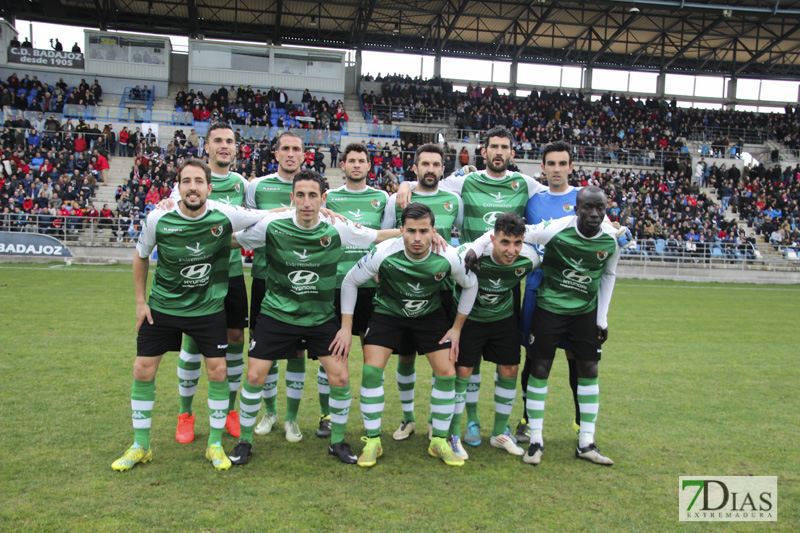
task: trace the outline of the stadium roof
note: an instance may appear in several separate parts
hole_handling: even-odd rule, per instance
[[[800,1],[729,0],[725,2],[666,0],[597,0],[593,1],[505,0],[501,2],[453,0],[166,0],[3,0],[3,17],[75,25],[95,25],[100,28],[269,43],[385,51],[395,51],[528,62],[539,62],[603,68],[625,68],[698,74],[711,73],[737,76],[800,79]]]

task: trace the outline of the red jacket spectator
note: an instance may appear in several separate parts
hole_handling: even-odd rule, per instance
[[[15,91],[19,88],[19,79],[16,74],[17,73],[12,73],[12,75],[7,78],[8,85]]]
[[[113,218],[113,211],[109,208],[104,208],[104,209],[100,211],[100,217],[103,218],[109,218],[109,219]]]
[[[105,170],[110,168],[107,158],[101,154],[98,153],[97,157],[97,161],[95,165],[95,169],[99,171]]]
[[[34,206],[34,202],[33,201],[30,197],[26,197],[22,204],[22,210],[26,212],[30,213]]]
[[[93,207],[95,206],[90,206],[86,211],[84,216],[91,222],[96,222],[100,215],[100,213]]]
[[[154,206],[159,202],[161,198],[158,189],[154,188],[150,188],[145,198],[145,202],[152,202]]]
[[[123,144],[127,144],[130,134],[127,129],[125,129],[119,133],[119,142]]]
[[[84,138],[80,137],[75,140],[75,152],[77,153],[81,153],[85,151],[86,149],[86,141]]]

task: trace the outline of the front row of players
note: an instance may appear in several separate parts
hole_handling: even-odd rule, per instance
[[[152,212],[145,223],[134,259],[138,339],[131,398],[134,444],[111,467],[121,471],[152,459],[149,436],[158,364],[166,351],[179,349],[182,333],[191,336],[205,359],[209,382],[208,400],[210,429],[206,456],[217,470],[247,463],[252,453],[252,434],[269,370],[276,360],[294,358],[301,347],[324,367],[330,387],[331,441],[328,452],[346,463],[372,466],[383,453],[380,441],[381,417],[384,408],[383,371],[391,353],[405,350],[426,354],[435,377],[431,393],[432,439],[427,453],[455,467],[468,458],[459,440],[460,422],[469,376],[482,355],[499,366],[495,397],[496,418],[490,443],[537,465],[543,453],[542,424],[549,371],[556,347],[563,336],[570,343],[578,363],[580,430],[576,456],[598,464],[613,464],[594,446],[594,424],[598,410],[597,364],[607,333],[607,316],[619,253],[613,227],[603,225],[606,196],[594,186],[579,191],[576,216],[526,227],[519,216],[509,212],[498,216],[494,229],[474,243],[434,253],[435,216],[429,207],[415,201],[402,211],[400,230],[373,230],[348,222],[325,219],[319,213],[326,196],[321,176],[307,170],[294,175],[292,201],[297,210],[280,213],[241,210],[206,199],[211,189],[211,170],[200,160],[189,160],[179,170],[180,203],[168,210]],[[252,248],[266,247],[269,264],[265,294],[251,341],[248,368],[240,400],[241,439],[229,458],[222,449],[221,438],[229,408],[225,355],[227,344],[223,302],[227,291],[229,250],[241,246]],[[528,381],[526,409],[530,422],[530,445],[526,454],[506,431],[514,401],[519,359],[517,319],[512,291],[533,268],[545,270],[533,323],[532,374]],[[364,363],[361,391],[361,410],[367,434],[362,455],[357,459],[343,437],[351,402],[347,362],[358,286],[378,276],[380,280],[374,299],[374,309],[363,341]],[[364,248],[384,240],[350,270],[341,285],[341,322],[334,315],[335,272],[347,246]],[[443,310],[440,293],[450,277],[458,284],[454,294],[455,318]],[[156,244],[160,254],[148,302],[144,300],[149,257]],[[542,263],[533,248],[522,243],[543,244],[547,252]]]

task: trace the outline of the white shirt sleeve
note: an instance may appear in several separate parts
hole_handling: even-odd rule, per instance
[[[244,206],[248,208],[253,209],[257,208],[255,197],[257,186],[261,179],[257,178],[252,181],[248,183],[245,190]]]
[[[456,176],[457,175],[451,175],[443,179],[439,183],[439,189],[449,192],[454,193],[460,196],[462,192],[465,181],[467,176],[465,175]]]
[[[597,316],[597,325],[604,329],[608,329],[608,321],[607,317],[615,283],[616,275],[616,269],[621,252],[619,245],[616,250],[606,263],[605,269],[602,275],[598,291]]]
[[[368,248],[377,238],[377,231],[360,225],[357,225],[349,221],[343,221],[336,219],[333,224],[339,233],[343,245],[362,248]]]
[[[494,230],[489,230],[480,237],[473,242],[468,244],[468,247],[474,251],[479,258],[485,255],[486,250],[491,247],[491,237],[494,233]]]
[[[179,192],[177,182],[176,185],[173,187],[169,197],[169,199],[174,201],[177,204],[181,199],[180,193]]]
[[[532,225],[526,225],[524,238],[524,242],[530,244],[537,244],[544,245],[548,243],[556,233],[571,223],[577,217],[565,217],[552,221],[544,221],[538,224]]]
[[[522,175],[528,186],[529,199],[539,192],[546,191],[550,189],[531,177],[526,175]]]
[[[382,221],[381,225],[381,229],[394,229],[397,227],[396,206],[396,193],[390,196],[386,204]]]
[[[478,293],[478,284],[476,275],[471,272],[467,273],[464,263],[459,257],[454,248],[448,247],[444,254],[448,259],[451,265],[451,276],[463,289],[457,310],[460,313],[468,315],[472,308]]]
[[[152,210],[143,221],[143,226],[137,242],[136,249],[140,258],[144,259],[149,257],[156,245],[156,228],[159,218],[177,208],[176,206],[169,210]]]
[[[247,209],[240,207],[220,203],[216,203],[215,208],[220,210],[227,215],[231,221],[234,232],[238,232],[255,224],[263,219],[275,220],[276,219],[294,215],[294,211],[290,211],[278,213],[271,213],[267,210]]]
[[[457,217],[455,221],[455,225],[458,230],[461,231],[463,226],[464,208],[464,204],[463,200],[459,194],[458,196],[458,212]]]

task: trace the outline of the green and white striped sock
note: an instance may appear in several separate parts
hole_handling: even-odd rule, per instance
[[[433,429],[433,437],[447,438],[452,421],[455,405],[455,376],[449,377],[436,376],[431,395],[431,409]]]
[[[461,436],[460,428],[462,416],[465,406],[466,392],[469,382],[469,378],[456,377],[455,382],[454,412],[450,426],[449,435]]]
[[[322,365],[319,364],[317,376],[318,392],[321,415],[325,416],[330,414],[329,402],[330,390],[330,385],[328,381],[327,375]]]
[[[543,421],[546,397],[548,389],[548,379],[538,379],[531,375],[528,380],[527,391],[526,410],[528,415],[530,432],[530,443],[536,443],[543,444],[543,439],[542,435],[543,429]]]
[[[279,374],[279,366],[276,360],[271,367],[267,376],[266,381],[263,387],[262,395],[265,407],[265,413],[277,414],[277,398]]]
[[[288,359],[287,362],[285,376],[287,400],[287,408],[285,416],[285,421],[297,421],[298,412],[304,388],[305,376],[305,358]]]
[[[194,340],[190,337],[184,335],[178,361],[177,371],[180,401],[180,410],[179,414],[187,413],[192,415],[192,404],[201,372],[201,366],[202,356]]]
[[[229,408],[229,386],[227,380],[219,382],[209,381],[208,400],[207,398],[209,413],[209,433],[208,444],[221,443],[223,430],[225,426],[226,418]]]
[[[516,394],[516,378],[504,378],[498,376],[495,385],[495,396],[494,400],[495,406],[495,418],[492,436],[499,436],[505,432],[508,425],[508,421],[514,405]]]
[[[351,404],[350,383],[343,387],[330,386],[330,396],[331,432],[331,444],[335,444],[344,440],[344,435]]]
[[[132,423],[134,430],[134,442],[145,449],[149,449],[150,445],[150,432],[152,417],[152,411],[155,399],[155,381],[151,381],[147,382],[134,380],[132,387],[131,394]]]
[[[385,397],[383,385],[383,369],[365,364],[363,368],[362,381],[360,392],[360,404],[363,422],[366,430],[367,437],[375,437],[380,435],[382,418],[382,413],[385,406]]]
[[[404,421],[415,422],[414,407],[415,387],[416,375],[414,362],[406,363],[398,360],[396,379],[403,416]]]
[[[595,425],[599,409],[599,378],[580,378],[579,376],[578,381],[577,394],[580,412],[579,446],[584,447],[594,443]]]
[[[475,422],[476,424],[480,424],[480,420],[478,414],[478,408],[479,394],[481,382],[480,361],[473,367],[473,372],[469,380],[469,384],[466,393],[466,409],[468,422]]]
[[[226,356],[227,376],[229,387],[229,404],[228,411],[235,408],[236,397],[241,384],[242,377],[244,370],[243,352],[244,348],[244,342],[239,343],[230,343],[227,350]]]
[[[252,443],[253,437],[253,433],[257,415],[260,409],[263,387],[256,385],[251,385],[245,380],[243,384],[242,391],[240,398],[240,417],[241,435],[239,439]]]

